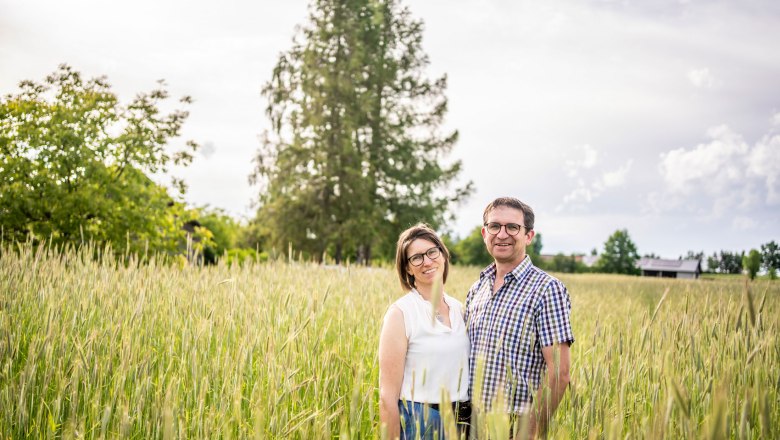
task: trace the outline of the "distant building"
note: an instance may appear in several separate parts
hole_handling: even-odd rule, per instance
[[[642,258],[637,261],[637,266],[641,271],[641,276],[687,279],[697,279],[702,272],[700,260],[673,260],[649,258]]]
[[[598,262],[600,257],[599,255],[582,255],[579,261],[581,261],[585,266],[590,268],[595,266]]]
[[[586,255],[578,254],[573,256],[575,262],[584,264],[587,267],[592,267],[598,262],[599,256],[597,255]],[[547,263],[551,263],[554,259],[556,255],[550,254],[541,254],[540,256],[541,260]],[[564,255],[567,257],[571,257],[571,255]]]

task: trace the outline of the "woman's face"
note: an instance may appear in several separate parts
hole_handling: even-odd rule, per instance
[[[441,278],[444,271],[444,258],[436,244],[426,239],[418,238],[413,241],[408,247],[406,251],[407,265],[407,272],[414,277],[415,282],[414,284],[416,288],[433,286],[434,280]],[[416,266],[412,264],[412,260],[418,259],[422,257],[420,264]],[[429,258],[432,253],[435,258]]]

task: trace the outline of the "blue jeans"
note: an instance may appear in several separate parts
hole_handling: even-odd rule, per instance
[[[442,425],[440,412],[421,403],[408,401],[403,401],[399,400],[398,404],[399,408],[401,425],[401,440],[410,440],[421,439],[425,440],[442,439],[443,435]]]

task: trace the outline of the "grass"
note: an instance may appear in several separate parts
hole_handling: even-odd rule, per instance
[[[708,280],[725,280],[725,279],[742,281],[747,276],[744,274],[733,274],[711,273],[705,273],[700,274],[701,279]],[[763,274],[755,276],[757,280],[772,280],[777,281],[777,278],[773,279],[770,277],[768,273]]]
[[[302,263],[272,262],[248,266],[182,267],[158,263],[118,265],[110,259],[93,258],[94,249],[57,254],[44,247],[20,246],[0,252],[0,438],[378,438],[378,373],[376,348],[383,315],[388,305],[402,294],[393,270],[354,267],[332,268]],[[737,279],[690,281],[585,274],[560,276],[571,292],[576,343],[572,347],[572,387],[556,413],[551,433],[553,438],[780,438],[780,345],[777,339],[780,310],[780,283]],[[480,269],[453,267],[446,291],[462,300]],[[503,418],[495,417],[488,430],[500,431]]]

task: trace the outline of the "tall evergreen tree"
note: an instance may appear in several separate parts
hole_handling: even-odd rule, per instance
[[[300,29],[291,49],[281,55],[263,93],[269,102],[267,112],[272,124],[256,157],[256,169],[252,178],[262,186],[258,220],[269,226],[273,243],[283,248],[290,244],[318,259],[327,251],[338,260],[354,255],[360,262],[368,262],[375,252],[389,257],[398,233],[412,223],[423,220],[435,227],[443,222],[450,204],[461,200],[471,192],[471,183],[448,194],[446,190],[460,172],[461,164],[442,165],[442,160],[457,140],[457,132],[442,133],[440,127],[447,109],[446,77],[430,80],[425,75],[428,59],[421,49],[423,25],[395,0],[315,0],[310,8],[309,23]]]

